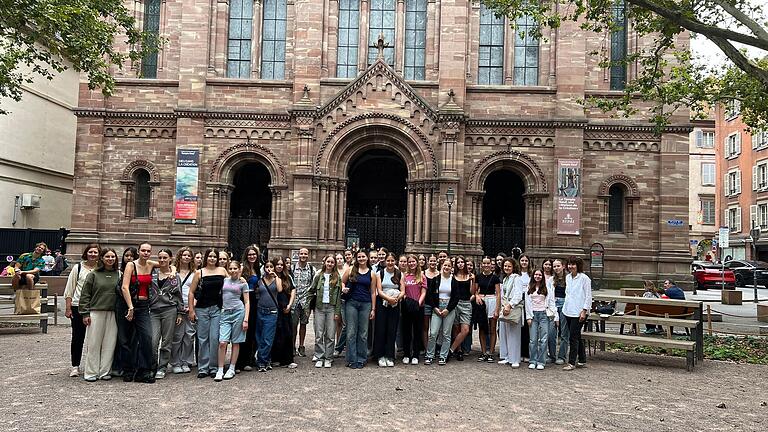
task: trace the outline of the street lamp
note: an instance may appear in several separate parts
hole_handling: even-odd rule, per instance
[[[455,196],[455,192],[453,188],[449,187],[446,192],[445,196],[448,207],[448,239],[447,252],[450,257],[451,254],[451,209],[454,202]]]

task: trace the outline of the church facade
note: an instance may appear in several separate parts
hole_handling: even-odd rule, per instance
[[[475,257],[520,247],[536,259],[580,255],[607,279],[655,279],[690,275],[688,245],[688,113],[679,113],[661,135],[654,133],[642,111],[628,120],[585,108],[579,101],[591,96],[618,97],[625,81],[634,75],[634,67],[603,67],[591,51],[622,57],[639,46],[630,24],[610,34],[586,33],[570,22],[535,39],[525,18],[515,28],[473,0],[145,0],[131,3],[143,28],[166,38],[162,52],[115,72],[118,89],[107,99],[83,86],[80,93],[71,246],[93,241],[120,248],[147,240],[158,246],[229,247],[236,251],[253,242],[278,255],[309,246],[314,260],[355,243],[383,245],[400,252],[426,253],[442,249]]]

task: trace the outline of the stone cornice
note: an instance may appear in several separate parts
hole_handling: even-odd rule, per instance
[[[145,119],[166,119],[189,118],[254,120],[277,121],[290,122],[290,115],[286,113],[232,112],[211,111],[203,110],[176,110],[172,112],[149,112],[112,110],[85,108],[77,108],[73,110],[77,117],[114,118]]]
[[[584,122],[563,120],[537,121],[513,120],[477,119],[471,119],[466,122],[467,127],[522,127],[529,128],[533,127],[540,128],[561,128],[582,129],[586,127],[588,123]]]

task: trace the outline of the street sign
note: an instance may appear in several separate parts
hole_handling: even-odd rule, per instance
[[[720,227],[719,230],[719,239],[718,243],[720,248],[728,248],[729,246],[729,228],[727,227]]]
[[[682,227],[684,223],[684,221],[682,220],[667,220],[666,222],[668,226],[677,227]]]

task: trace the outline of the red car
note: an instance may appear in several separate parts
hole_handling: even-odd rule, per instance
[[[693,261],[692,266],[692,273],[694,280],[694,285],[695,289],[721,288],[731,289],[735,289],[736,285],[736,281],[734,272],[726,268],[724,272],[721,265],[703,261]]]

